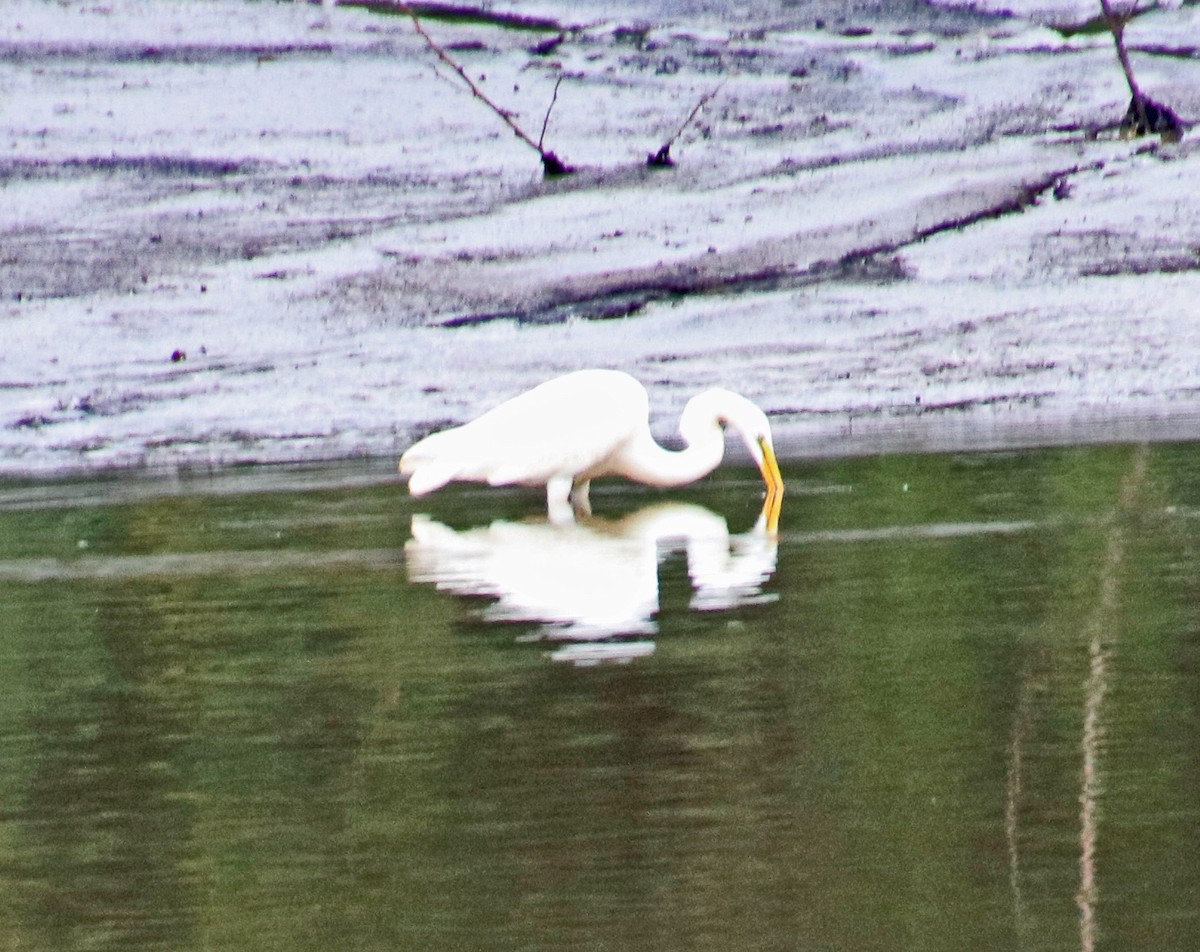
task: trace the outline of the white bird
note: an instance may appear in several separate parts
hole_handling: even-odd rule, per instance
[[[687,447],[679,451],[666,450],[655,441],[649,428],[649,399],[643,384],[621,371],[594,369],[567,374],[544,383],[501,404],[467,424],[430,435],[410,447],[400,459],[400,472],[409,476],[410,493],[421,496],[453,481],[476,481],[498,486],[515,484],[546,487],[548,511],[552,522],[570,521],[572,512],[589,513],[588,494],[591,479],[613,474],[653,486],[666,487],[688,484],[708,474],[723,460],[725,425],[739,433],[766,482],[768,527],[775,531],[784,487],[766,414],[748,399],[725,389],[709,389],[692,398],[683,410],[678,427]]]

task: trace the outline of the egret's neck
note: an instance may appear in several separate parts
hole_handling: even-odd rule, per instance
[[[696,434],[684,450],[676,451],[664,449],[648,433],[633,445],[622,461],[623,474],[636,481],[659,487],[672,487],[691,483],[707,475],[717,467],[723,458],[725,445],[723,429],[715,423]]]

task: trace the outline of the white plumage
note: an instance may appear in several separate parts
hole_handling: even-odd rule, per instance
[[[570,518],[571,508],[587,512],[589,481],[600,476],[617,475],[654,486],[680,486],[705,476],[720,463],[724,453],[724,425],[739,432],[766,481],[769,503],[777,511],[783,488],[767,416],[746,398],[721,388],[706,391],[689,400],[680,418],[680,432],[688,446],[683,451],[669,451],[656,444],[649,427],[649,402],[645,388],[636,379],[620,371],[594,369],[575,372],[550,380],[505,402],[464,425],[430,435],[409,448],[400,459],[400,473],[408,475],[411,494],[424,495],[452,481],[475,481],[498,485],[545,485],[551,518]]]

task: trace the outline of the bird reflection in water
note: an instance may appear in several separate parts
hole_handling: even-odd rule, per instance
[[[618,520],[594,519],[568,523],[494,521],[488,526],[457,531],[424,515],[415,515],[405,552],[410,580],[461,596],[484,596],[494,600],[479,615],[485,621],[538,624],[531,637],[561,643],[550,658],[577,664],[627,662],[654,652],[659,610],[659,565],[672,554],[685,553],[692,590],[688,607],[698,611],[722,611],[773,600],[775,596],[762,591],[776,570],[779,500],[772,497],[751,531],[731,536],[725,519],[702,506],[670,502],[649,506]]]

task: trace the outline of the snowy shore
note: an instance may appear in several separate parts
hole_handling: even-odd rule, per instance
[[[549,53],[532,49],[555,33],[431,19],[425,25],[523,126],[538,131],[557,79],[563,77],[545,142],[580,171],[543,181],[537,159],[436,60],[405,18],[346,6],[324,24],[316,5],[220,0],[114,0],[101,4],[9,0],[0,13],[0,310],[0,477],[40,476],[125,467],[210,467],[247,462],[393,456],[432,427],[462,420],[553,373],[590,365],[627,368],[651,387],[657,433],[667,437],[687,396],[712,383],[739,389],[769,411],[787,455],[1200,436],[1200,139],[1121,141],[1113,129],[1129,97],[1107,33],[1071,33],[1056,16],[1083,16],[1086,4],[1029,4],[1028,18],[949,3],[883,18],[842,3],[755,7],[722,16],[696,6],[495,5],[574,26]],[[1200,6],[1187,5],[1141,17],[1126,34],[1143,88],[1187,120],[1200,120]],[[714,89],[716,93],[673,147],[674,169],[648,170],[644,161]]]

